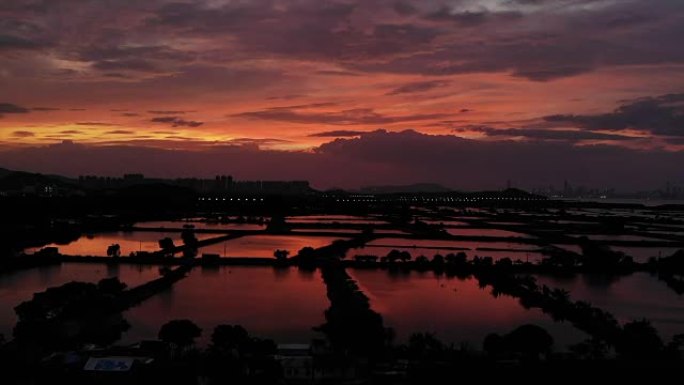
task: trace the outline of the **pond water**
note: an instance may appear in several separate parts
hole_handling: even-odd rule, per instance
[[[579,342],[585,338],[583,333],[566,323],[556,323],[538,309],[524,309],[515,298],[503,296],[496,298],[490,294],[491,288],[480,289],[476,280],[472,278],[461,280],[455,278],[437,277],[430,273],[393,274],[380,270],[365,270],[357,269],[348,271],[370,299],[372,308],[383,315],[385,325],[395,329],[398,342],[405,342],[413,332],[432,332],[442,341],[455,343],[466,342],[480,350],[483,339],[490,333],[506,333],[523,324],[530,323],[544,327],[555,339],[556,350],[562,350],[568,344]]]
[[[496,225],[509,226],[521,226],[526,225],[526,223],[520,222],[516,222],[498,221],[492,221],[488,222],[488,224],[496,226]]]
[[[130,287],[136,286],[159,277],[159,271],[157,266],[120,264],[114,265],[86,263],[62,263],[61,265],[45,266],[4,274],[0,274],[0,333],[8,339],[12,336],[12,330],[17,320],[14,311],[14,307],[25,301],[30,300],[34,293],[44,291],[48,288],[58,286],[73,281],[91,282],[95,283],[104,278],[117,277]]]
[[[481,257],[489,256],[496,260],[504,258],[533,262],[541,260],[544,256],[536,246],[518,243],[502,242],[460,241],[426,240],[391,238],[381,238],[370,242],[363,247],[349,250],[347,254],[348,259],[360,255],[386,256],[391,250],[408,251],[414,258],[422,255],[431,258],[437,254],[445,255],[451,253],[465,252],[470,259],[477,255]]]
[[[684,232],[684,229],[680,229],[675,231],[671,230],[648,230],[648,231],[652,236],[657,237],[661,237],[662,235],[671,236],[682,236]]]
[[[388,229],[373,229],[373,233],[377,234],[400,235],[409,234],[408,232],[402,230]]]
[[[534,236],[527,234],[516,232],[504,230],[496,229],[485,229],[463,228],[449,228],[445,230],[451,235],[460,236],[476,236],[499,237],[508,237],[531,238],[535,238]]]
[[[299,250],[307,246],[317,248],[325,246],[338,239],[344,239],[344,238],[320,236],[288,235],[252,235],[238,238],[200,248],[199,254],[208,253],[218,254],[222,256],[235,257],[272,257],[275,249],[288,250],[291,256],[296,255]]]
[[[646,318],[658,329],[662,337],[669,339],[676,334],[684,333],[684,296],[678,295],[664,284],[646,273],[636,273],[629,276],[611,279],[598,275],[585,275],[569,278],[562,278],[546,276],[537,276],[539,283],[555,288],[561,288],[570,292],[571,299],[575,301],[582,300],[590,303],[611,313],[621,322],[625,322]]]
[[[411,238],[388,238],[376,239],[368,243],[367,246],[375,246],[380,245],[385,246],[408,247],[434,247],[447,249],[451,248],[460,249],[475,249],[479,248],[502,249],[512,249],[529,250],[537,247],[529,244],[514,242],[498,242],[476,241],[461,241],[439,240],[409,239]]]
[[[289,217],[285,221],[290,224],[324,224],[328,225],[332,224],[347,225],[386,225],[389,223],[381,220],[371,219],[338,219],[311,219],[307,218],[303,219],[293,219]]]
[[[553,246],[578,254],[582,255],[582,249],[579,245],[575,244],[554,244]]]
[[[145,228],[158,228],[181,229],[185,226],[192,226],[196,229],[203,230],[265,230],[266,225],[243,223],[219,223],[178,221],[152,221],[148,222],[139,222],[134,224],[134,227]]]
[[[368,221],[378,221],[379,219],[375,216],[365,216],[343,215],[311,215],[309,216],[292,216],[286,217],[286,221],[315,222],[320,222],[343,221],[359,221],[363,222]]]
[[[296,229],[289,230],[293,233],[309,232],[314,233],[333,233],[354,234],[360,234],[362,230],[356,229],[345,229],[335,228],[331,229],[319,228],[300,228]]]
[[[592,221],[569,220],[550,220],[547,222],[554,224],[561,224],[580,225],[595,226],[599,223],[598,222]]]
[[[370,255],[383,257],[393,250],[404,251],[409,252],[413,259],[420,256],[424,256],[430,259],[437,254],[444,256],[451,253],[458,253],[459,250],[449,249],[439,249],[396,247],[379,247],[367,246],[362,248],[352,249],[347,252],[347,258],[353,258],[359,255]],[[460,250],[466,253],[470,260],[476,256],[483,257],[490,257],[496,260],[507,258],[514,260],[537,262],[545,257],[540,251],[510,250]]]
[[[684,249],[684,247],[632,247],[614,246],[610,246],[610,249],[622,252],[632,257],[635,261],[640,262],[648,262],[650,257],[669,257],[680,249]]]
[[[585,236],[590,240],[603,241],[607,242],[616,241],[630,241],[634,242],[647,241],[656,241],[663,242],[663,240],[658,238],[654,238],[636,235],[616,234],[568,234],[568,236],[579,238]]]
[[[96,233],[96,234],[83,236],[67,244],[61,244],[53,243],[45,246],[55,247],[59,248],[59,252],[65,255],[82,256],[106,256],[108,246],[115,244],[119,244],[121,248],[121,256],[128,256],[130,253],[139,251],[154,252],[161,250],[157,241],[166,237],[173,239],[175,245],[182,245],[181,236],[179,232],[150,232],[146,231],[130,232],[121,232]],[[210,234],[196,234],[196,237],[201,240],[217,236]],[[30,254],[41,249],[43,247],[25,249],[26,253]]]
[[[650,257],[665,257],[673,254],[681,248],[673,247],[644,247],[622,246],[609,246],[611,250],[622,252],[631,257],[637,262],[648,262]],[[554,246],[582,255],[582,250],[579,245],[571,244],[554,244]]]
[[[326,290],[319,271],[307,272],[294,268],[277,269],[270,267],[221,267],[217,268],[194,268],[188,277],[174,284],[171,289],[156,295],[124,313],[124,317],[132,326],[123,336],[121,343],[131,343],[146,339],[155,339],[162,324],[174,319],[190,319],[203,329],[199,344],[204,346],[209,341],[214,327],[221,324],[240,324],[254,336],[273,339],[280,343],[309,343],[312,338],[320,335],[311,329],[324,323],[324,310],[329,307]]]
[[[420,218],[420,222],[421,221],[425,223],[434,225],[453,226],[470,226],[470,224],[466,222],[460,221],[444,220],[424,219]]]

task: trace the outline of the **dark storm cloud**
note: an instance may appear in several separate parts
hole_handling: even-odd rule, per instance
[[[628,141],[642,139],[637,137],[629,137],[627,136],[580,130],[581,131],[565,130],[535,129],[517,128],[497,128],[486,126],[473,125],[454,129],[454,132],[479,132],[485,134],[490,137],[520,137],[532,140],[552,140],[572,142],[589,141]]]
[[[391,165],[393,172],[415,175],[412,180],[418,180],[417,174],[426,180],[440,181],[453,186],[453,182],[446,182],[466,176],[473,185],[500,185],[507,175],[511,178],[531,184],[545,181],[559,181],[566,176],[575,180],[582,180],[593,185],[621,185],[642,186],[655,185],[668,177],[684,178],[684,170],[674,164],[684,160],[684,152],[648,151],[639,151],[613,146],[577,146],[563,142],[505,142],[499,141],[485,142],[463,139],[448,135],[427,135],[412,131],[393,133],[380,130],[365,134],[356,139],[337,139],[321,146],[317,152],[363,163]]]
[[[195,35],[234,35],[236,44],[245,52],[278,54],[288,56],[331,60],[347,58],[365,58],[414,50],[431,41],[439,34],[439,29],[414,24],[378,23],[360,28],[354,28],[350,22],[353,12],[364,12],[362,3],[346,2],[308,2],[290,3],[284,7],[277,7],[274,3],[266,1],[231,3],[210,7],[199,2],[191,3],[174,3],[164,6],[149,21],[150,25],[163,27]]]
[[[211,7],[200,1],[190,3],[171,2],[159,8],[154,17],[148,19],[148,24],[171,26],[178,28],[186,32],[198,33],[217,32],[229,32],[254,26],[259,23],[274,22],[284,27],[289,25],[291,29],[296,29],[294,23],[306,22],[313,26],[319,24],[327,24],[331,26],[336,26],[338,22],[345,21],[356,7],[356,4],[339,2],[323,2],[309,3],[305,2],[289,4],[285,7],[278,7],[271,1],[233,2]],[[278,32],[292,32],[282,30]]]
[[[671,144],[676,145],[684,145],[684,137],[669,137],[671,138],[666,138],[666,141]]]
[[[151,114],[166,115],[170,115],[185,114],[186,112],[190,112],[192,111],[174,110],[148,110],[150,111],[146,111]]]
[[[335,112],[302,112],[295,109],[283,108],[270,109],[240,113],[234,116],[257,119],[307,124],[353,125],[361,124],[366,125],[377,125],[445,118],[449,114],[418,114],[395,116],[384,115],[369,108],[362,108],[346,110]]]
[[[522,17],[522,14],[518,12],[499,12],[479,11],[475,12],[471,11],[459,12],[453,12],[447,7],[443,7],[425,17],[429,20],[453,22],[462,26],[478,26],[488,22],[495,22],[507,19],[516,19]]]
[[[146,72],[156,72],[160,70],[158,66],[152,62],[146,60],[140,59],[125,59],[123,60],[106,60],[98,61],[93,64],[93,68],[106,71],[117,70],[128,70]]]
[[[83,47],[78,54],[78,59],[92,63],[92,68],[107,72],[105,75],[125,78],[128,77],[127,71],[149,73],[157,73],[161,74],[183,65],[188,65],[194,60],[195,54],[174,49],[167,46],[124,46],[120,44],[109,43],[103,46],[98,44]]]
[[[416,2],[384,0],[370,2],[357,0],[330,2],[307,0],[281,3],[269,0],[256,0],[247,2],[171,1],[166,0],[101,2],[93,1],[6,1],[2,4],[4,22],[0,22],[0,46],[7,50],[46,47],[45,56],[84,62],[107,75],[126,80],[140,76],[188,70],[195,65],[278,57],[321,61],[336,66],[340,71],[318,71],[322,73],[348,75],[363,72],[378,72],[441,75],[487,72],[504,72],[533,81],[548,81],[573,76],[606,67],[627,65],[684,63],[684,50],[679,49],[680,38],[684,33],[681,2],[669,0],[640,1],[558,0],[505,0],[494,6],[489,2]],[[178,38],[198,40],[200,45],[176,44]]]
[[[12,134],[13,137],[19,138],[23,138],[32,137],[36,135],[32,132],[28,131],[14,131]]]
[[[166,117],[159,117],[149,120],[154,123],[162,123],[171,125],[173,127],[179,127],[183,126],[190,127],[198,127],[204,124],[203,122],[197,121],[187,120],[180,118],[176,116],[170,116]]]
[[[590,12],[568,12],[562,15],[543,12],[524,14],[510,13],[499,15],[485,10],[476,12],[452,13],[447,8],[428,15],[428,19],[444,25],[444,21],[458,21],[462,28],[477,26],[477,38],[449,40],[442,44],[430,44],[430,49],[417,50],[415,54],[371,62],[363,61],[347,64],[351,68],[362,71],[433,75],[444,75],[483,72],[509,72],[514,76],[536,81],[548,81],[578,75],[604,67],[620,65],[684,63],[684,52],[675,48],[684,30],[684,24],[680,22],[681,9],[668,12],[667,3],[660,4],[663,8],[639,2],[624,2]],[[538,22],[545,27],[525,30],[524,25]],[[445,35],[460,34],[457,28],[448,30]],[[639,18],[618,15],[640,14]],[[620,30],[615,30],[616,23],[620,25]]]
[[[363,131],[347,130],[335,130],[333,131],[328,131],[316,133],[308,135],[310,137],[320,137],[324,138],[329,137],[349,137],[358,136],[366,132]]]
[[[15,113],[29,113],[30,111],[28,108],[22,107],[15,104],[9,103],[0,103],[0,115],[4,114]]]
[[[269,145],[287,143],[291,141],[281,139],[269,138],[236,138],[229,141],[228,144],[231,145],[257,147],[257,148],[264,145]]]
[[[392,6],[396,13],[403,16],[413,15],[419,12],[419,10],[413,5],[411,3],[407,1],[400,0],[395,2],[394,1],[393,6]]]
[[[10,169],[28,169],[40,172],[73,175],[88,174],[121,175],[121,164],[135,165],[137,171],[152,176],[174,177],[183,176],[210,176],[225,173],[227,164],[242,165],[234,171],[236,178],[244,179],[310,179],[315,187],[324,188],[333,186],[350,187],[372,184],[402,184],[429,180],[449,187],[465,189],[500,188],[508,178],[520,186],[560,185],[565,178],[579,184],[632,189],[647,188],[661,184],[663,180],[681,180],[684,176],[684,152],[634,150],[612,146],[577,146],[564,142],[511,142],[470,140],[448,135],[428,135],[413,131],[389,132],[380,130],[362,134],[355,138],[340,139],[324,144],[313,151],[297,152],[262,150],[253,145],[241,146],[234,145],[210,146],[202,150],[165,149],[148,147],[129,142],[121,146],[88,146],[70,142],[44,147],[0,151],[0,164]],[[164,147],[174,148],[179,144],[169,141]]]
[[[95,44],[90,46],[84,47],[79,53],[80,58],[86,61],[97,61],[116,60],[137,59],[157,60],[186,61],[194,59],[193,54],[175,49],[171,47],[163,45],[126,46],[111,44],[105,45]]]
[[[620,106],[613,112],[593,115],[555,115],[543,117],[548,122],[566,124],[591,130],[609,130],[616,131],[632,129],[647,131],[657,135],[684,136],[684,93],[663,95],[656,97],[648,97],[626,102]]]
[[[321,71],[316,71],[316,74],[332,76],[352,76],[356,77],[357,76],[361,76],[361,74],[356,72],[347,71],[331,70],[319,70]]]
[[[11,50],[15,49],[19,50],[32,49],[37,49],[42,48],[46,46],[46,44],[41,42],[37,42],[32,40],[16,36],[10,35],[0,34],[0,51],[5,50]]]
[[[433,51],[376,62],[361,62],[348,65],[358,70],[370,72],[382,72],[426,75],[430,76],[451,75],[484,72],[509,72],[514,76],[536,81],[547,81],[593,71],[596,67],[596,57],[602,49],[600,45],[594,42],[581,43],[574,41],[563,42],[560,38],[546,41],[542,38],[532,37],[522,37],[518,39],[510,38],[498,41],[483,41],[476,44],[464,42],[438,47]]]
[[[446,86],[450,83],[446,81],[428,81],[416,82],[405,84],[394,89],[388,92],[386,95],[395,95],[415,93],[430,91],[431,90],[442,87]]]
[[[338,103],[330,102],[322,102],[318,103],[314,103],[282,106],[271,107],[267,110],[281,110],[302,109],[309,109],[318,108],[333,107],[338,105]]]
[[[76,125],[83,126],[118,126],[119,124],[107,122],[77,122]]]
[[[299,94],[288,94],[290,95],[275,96],[271,96],[266,98],[266,100],[290,100],[300,98],[307,95]]]
[[[54,111],[58,111],[62,110],[60,108],[46,107],[35,107],[31,108],[32,111],[47,112]]]

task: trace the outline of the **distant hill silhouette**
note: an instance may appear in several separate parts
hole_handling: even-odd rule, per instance
[[[86,194],[96,196],[104,195],[125,198],[158,196],[188,198],[194,194],[201,193],[223,192],[239,194],[250,193],[273,194],[317,194],[322,192],[310,188],[307,181],[232,181],[234,188],[229,190],[216,189],[224,179],[199,179],[195,178],[173,179],[145,178],[141,175],[135,178],[99,177],[90,177],[75,179],[63,176],[17,171],[0,168],[0,192],[12,194],[35,194],[48,193],[46,188],[50,187],[49,195],[79,195]],[[534,195],[523,190],[512,188],[501,191],[472,191],[468,192],[456,190],[434,183],[416,183],[407,185],[386,185],[368,186],[355,190],[331,189],[323,193],[332,195],[363,194],[385,195],[416,194],[498,194],[511,197],[526,197]],[[93,180],[98,183],[92,184]]]
[[[48,185],[59,187],[73,188],[77,187],[75,181],[66,177],[25,172],[21,171],[13,171],[5,169],[0,169],[0,190],[4,191],[13,190],[19,190],[27,186]]]
[[[363,187],[357,191],[361,193],[376,194],[408,193],[440,193],[451,192],[455,191],[451,189],[438,184],[430,183],[415,183],[417,184],[403,185],[391,185],[371,186]]]

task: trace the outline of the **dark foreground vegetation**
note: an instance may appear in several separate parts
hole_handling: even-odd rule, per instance
[[[311,326],[321,333],[319,338],[301,346],[278,345],[273,341],[256,338],[239,325],[219,325],[211,335],[211,342],[203,349],[194,343],[204,332],[190,320],[176,320],[162,326],[157,341],[145,341],[124,347],[113,344],[127,327],[120,311],[181,278],[191,268],[189,263],[173,270],[166,269],[164,277],[129,290],[116,279],[107,279],[95,284],[74,282],[36,294],[32,300],[16,307],[19,320],[12,339],[0,348],[4,370],[32,383],[46,383],[58,380],[74,383],[147,383],[158,380],[173,384],[270,383],[324,383],[419,384],[444,380],[455,381],[471,375],[483,380],[503,377],[537,379],[558,371],[567,372],[569,377],[596,374],[619,378],[641,371],[657,374],[675,373],[682,367],[683,335],[664,342],[648,321],[642,320],[621,324],[609,313],[580,301],[573,301],[568,292],[540,285],[528,275],[516,273],[511,264],[478,259],[469,260],[461,253],[447,256],[430,265],[436,273],[462,278],[473,277],[494,296],[510,296],[518,299],[525,308],[539,308],[556,321],[570,323],[590,337],[563,353],[554,348],[553,337],[538,325],[526,324],[502,334],[490,334],[477,346],[447,344],[428,333],[415,333],[404,343],[395,342],[393,330],[384,324],[382,316],[372,309],[369,299],[347,273],[342,260],[318,258],[313,268],[321,269],[331,306],[325,311],[325,324]],[[400,271],[417,267],[399,259],[388,269]],[[311,269],[311,260],[297,268]],[[112,366],[123,369],[115,372]]]

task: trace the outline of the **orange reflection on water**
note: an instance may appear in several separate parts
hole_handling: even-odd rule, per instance
[[[207,246],[200,249],[200,253],[212,253],[232,257],[262,257],[266,258],[273,257],[274,251],[277,249],[289,250],[291,256],[296,255],[301,248],[308,247],[319,248],[327,245],[338,239],[345,239],[332,237],[318,236],[286,235],[287,236],[271,235],[256,235],[237,238],[221,243]]]
[[[269,267],[223,267],[213,269],[195,268],[188,277],[178,282],[168,291],[159,294],[123,314],[132,327],[123,337],[123,342],[133,342],[143,339],[155,339],[162,324],[174,319],[189,319],[198,324],[203,330],[200,344],[209,342],[214,326],[221,324],[240,324],[255,336],[272,338],[281,343],[306,343],[317,334],[310,329],[324,323],[324,311],[329,305],[320,272],[305,272],[294,268],[276,269]]]
[[[567,278],[544,276],[536,276],[540,284],[544,284],[553,288],[561,288],[569,291],[571,299],[575,301],[580,300],[588,302],[613,314],[621,323],[644,319],[651,321],[665,339],[670,339],[673,335],[684,333],[684,297],[677,294],[656,278],[644,273],[636,273],[629,276],[619,277],[609,277],[593,274],[588,274]]]
[[[465,228],[447,228],[446,230],[449,234],[459,236],[476,236],[499,237],[510,237],[531,238],[535,238],[532,236],[527,234],[505,230],[497,229],[487,229]]]
[[[144,228],[156,228],[177,229],[181,229],[185,226],[191,226],[196,229],[219,230],[264,230],[267,225],[248,223],[212,223],[196,221],[150,221],[148,222],[139,222],[134,224],[135,227]]]
[[[382,314],[386,325],[394,328],[399,342],[406,341],[413,332],[429,332],[446,342],[467,342],[480,349],[484,337],[490,333],[506,333],[525,323],[533,323],[541,326],[548,330],[556,340],[557,347],[562,348],[569,343],[579,342],[583,334],[568,324],[554,322],[540,311],[536,309],[526,310],[513,298],[503,296],[496,298],[490,294],[491,288],[480,289],[476,280],[472,278],[461,280],[454,278],[435,277],[432,273],[393,274],[379,270],[351,270],[350,274],[359,284],[361,288],[370,298],[372,308]]]
[[[162,238],[169,237],[173,239],[175,245],[182,245],[182,241],[179,232],[168,233],[162,232],[152,232],[140,231],[138,232],[123,232],[101,233],[87,236],[83,236],[76,240],[65,245],[53,243],[46,246],[58,247],[60,252],[65,255],[84,256],[106,256],[108,246],[115,244],[119,244],[121,248],[121,256],[128,256],[130,253],[139,251],[154,252],[160,250],[158,242]],[[217,235],[196,234],[199,240]],[[26,252],[31,253],[41,249],[37,248],[28,249]]]
[[[12,334],[12,330],[17,321],[14,307],[23,302],[31,299],[34,293],[44,291],[51,287],[59,286],[65,283],[73,281],[91,282],[95,283],[104,278],[111,277],[117,277],[130,287],[136,286],[159,277],[159,271],[157,266],[119,264],[113,265],[82,263],[62,263],[61,265],[45,266],[0,275],[0,334],[4,334],[7,340]]]

